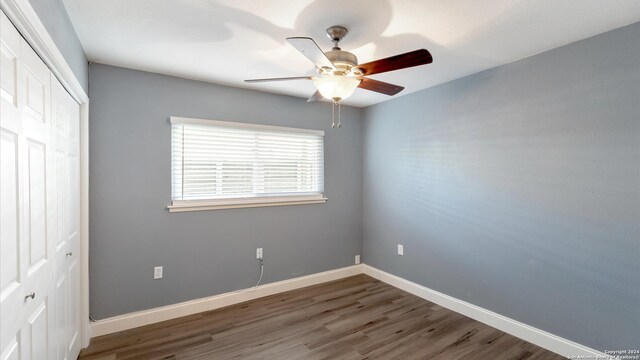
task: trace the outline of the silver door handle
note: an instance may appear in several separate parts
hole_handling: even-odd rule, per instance
[[[33,292],[25,296],[25,302],[30,299],[34,299],[36,294],[34,293],[36,292]]]
[[[73,253],[71,252],[67,252],[69,253],[66,253],[67,258],[68,257],[73,255]]]

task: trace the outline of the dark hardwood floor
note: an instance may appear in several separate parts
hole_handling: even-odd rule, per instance
[[[217,359],[489,359],[564,359],[560,356],[364,275],[353,277],[275,295],[212,311],[193,315],[92,339],[90,346],[81,353],[80,360],[160,359],[175,360]]]

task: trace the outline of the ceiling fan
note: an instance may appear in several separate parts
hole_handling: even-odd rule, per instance
[[[288,37],[287,41],[315,65],[318,76],[306,76],[271,78],[244,80],[249,83],[296,80],[312,80],[318,90],[306,101],[311,102],[325,98],[333,101],[334,110],[338,104],[338,123],[336,124],[335,117],[331,127],[340,127],[340,102],[350,96],[355,91],[356,87],[392,96],[402,91],[404,87],[368,78],[366,76],[432,63],[432,56],[425,48],[358,65],[357,57],[352,53],[342,50],[338,45],[348,32],[347,28],[340,26],[331,26],[326,31],[334,45],[331,51],[323,52],[314,40],[308,37]]]

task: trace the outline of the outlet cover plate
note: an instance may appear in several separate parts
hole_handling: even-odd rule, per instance
[[[163,278],[163,267],[161,266],[157,266],[155,267],[154,268],[154,279],[159,279]]]

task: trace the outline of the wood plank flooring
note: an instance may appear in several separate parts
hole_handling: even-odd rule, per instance
[[[100,337],[93,339],[90,346],[81,353],[80,359],[87,360],[159,359],[168,360],[237,359],[494,359],[540,359],[551,360],[563,357],[364,275],[357,276],[275,295],[212,311],[184,317]]]

